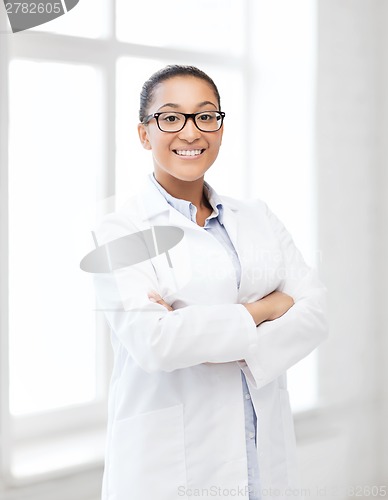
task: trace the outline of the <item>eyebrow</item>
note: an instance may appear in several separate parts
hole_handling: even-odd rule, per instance
[[[177,109],[179,109],[181,106],[179,104],[173,103],[167,103],[158,108],[158,111],[166,107],[171,107]],[[203,101],[198,104],[197,107],[203,107],[207,105],[211,105],[215,107],[217,110],[217,106],[213,103],[210,101]]]

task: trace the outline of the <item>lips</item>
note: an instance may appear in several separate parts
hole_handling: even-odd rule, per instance
[[[199,149],[183,150],[185,149],[177,150],[176,149],[172,151],[179,156],[184,157],[193,157],[201,155],[205,150],[206,149]]]

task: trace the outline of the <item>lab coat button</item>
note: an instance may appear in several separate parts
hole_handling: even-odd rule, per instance
[[[251,396],[249,396],[251,395],[247,393],[246,395],[245,393],[245,397],[248,401],[249,400]]]
[[[249,432],[249,438],[253,439],[255,434],[253,432]]]

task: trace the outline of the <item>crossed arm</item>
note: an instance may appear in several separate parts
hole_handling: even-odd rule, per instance
[[[236,361],[254,386],[258,388],[268,383],[311,352],[327,335],[325,304],[326,290],[314,271],[306,265],[285,228],[268,210],[263,222],[268,220],[279,242],[283,255],[283,277],[277,290],[254,302],[241,304],[205,304],[191,305],[174,310],[159,296],[146,295],[149,290],[158,290],[158,282],[153,268],[149,260],[111,273],[96,274],[94,278],[98,299],[112,330],[137,364],[147,372],[170,371],[203,363],[223,363]],[[121,221],[112,216],[113,220],[108,219],[100,226],[99,239],[102,243],[132,232],[126,220]]]
[[[251,315],[256,325],[257,326],[265,321],[270,321],[279,318],[289,310],[294,304],[293,298],[287,294],[279,291],[274,291],[261,299],[251,303],[243,304]],[[166,303],[158,293],[154,291],[150,291],[148,294],[149,299],[153,302],[164,306],[168,311],[172,311],[173,309],[170,305]]]

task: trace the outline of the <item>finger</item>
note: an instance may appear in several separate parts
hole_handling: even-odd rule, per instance
[[[161,296],[155,291],[152,290],[148,292],[148,297],[151,301],[156,303],[161,301],[163,300]]]
[[[149,293],[148,291],[148,297],[150,300],[151,301],[155,303],[158,303],[163,306],[168,310],[171,311],[173,310],[171,306],[165,302],[162,298],[158,293],[154,291],[150,291]]]
[[[158,303],[160,303],[165,307],[166,307],[168,311],[173,311],[173,308],[168,304],[162,300],[162,301]]]

